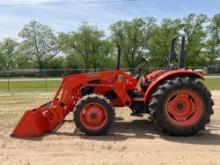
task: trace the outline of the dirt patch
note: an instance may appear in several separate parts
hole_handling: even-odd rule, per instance
[[[215,105],[214,109],[215,113],[212,117],[212,122],[207,126],[206,130],[201,132],[195,136],[191,137],[169,137],[160,134],[152,123],[147,120],[147,116],[140,118],[130,117],[130,111],[126,109],[118,109],[117,114],[117,119],[108,136],[94,137],[83,136],[75,127],[72,121],[72,113],[67,117],[63,126],[58,131],[46,135],[40,138],[25,139],[20,139],[10,138],[10,134],[19,119],[25,110],[38,106],[52,99],[53,93],[0,93],[0,165],[4,164],[13,165],[30,165],[38,164],[42,165],[49,164],[80,164],[84,165],[91,164],[163,164],[197,164],[201,165],[206,164],[220,164],[220,91],[213,91]]]

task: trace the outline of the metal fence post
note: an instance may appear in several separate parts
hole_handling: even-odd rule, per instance
[[[45,91],[47,91],[47,69],[45,69]]]
[[[9,70],[7,70],[8,74],[8,79],[7,83],[8,93],[10,90],[10,74]]]

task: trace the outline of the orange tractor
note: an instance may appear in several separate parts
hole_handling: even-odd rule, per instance
[[[120,56],[118,56],[117,70],[97,72],[78,74],[68,75],[64,77],[62,82],[52,101],[34,109],[26,111],[14,130],[11,136],[18,137],[33,137],[40,136],[53,130],[62,124],[66,116],[72,111],[76,127],[82,132],[88,135],[103,135],[108,131],[115,119],[115,107],[129,107],[133,113],[130,114],[139,116],[145,113],[150,114],[153,120],[163,132],[169,135],[182,136],[190,136],[205,128],[205,125],[210,122],[210,117],[213,113],[212,105],[214,104],[209,91],[202,83],[203,77],[199,74],[185,68],[184,65],[184,52],[185,38],[182,34],[172,40],[171,50],[169,56],[169,63],[166,69],[154,71],[144,76],[141,70],[139,75],[135,77],[123,70],[120,70]],[[175,50],[175,44],[179,37],[181,37],[180,55],[178,59]]]

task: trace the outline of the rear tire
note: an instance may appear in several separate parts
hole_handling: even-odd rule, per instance
[[[215,104],[211,98],[211,94],[207,88],[198,80],[194,78],[190,77],[176,77],[170,80],[166,80],[163,84],[158,86],[153,94],[149,104],[149,109],[151,114],[154,121],[165,134],[177,136],[189,136],[193,135],[199,131],[204,129],[206,124],[210,122],[210,116],[214,113],[212,107]]]
[[[75,107],[74,112],[74,118],[76,126],[80,131],[88,135],[91,135],[96,136],[106,134],[107,130],[108,131],[115,119],[115,109],[105,97],[98,95],[92,94],[90,95],[84,96],[83,98],[79,100]]]

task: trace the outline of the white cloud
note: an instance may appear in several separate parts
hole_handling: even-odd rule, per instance
[[[128,3],[125,1],[118,3],[79,3],[77,2],[94,1],[99,1],[101,2],[105,0],[0,0],[0,6],[7,6],[0,8],[0,39],[6,37],[17,37],[18,32],[22,29],[24,25],[30,21],[35,20],[43,24],[49,25],[53,30],[60,32],[62,31],[65,32],[76,30],[83,21],[85,21],[92,25],[97,25],[100,29],[107,31],[110,24],[111,24],[119,20],[130,20],[135,17],[143,17],[152,16],[156,17],[159,22],[163,17],[173,18],[185,16],[188,13],[192,12],[203,11],[203,9],[196,9],[197,4],[190,5],[186,2],[182,3],[174,3],[178,0],[167,0],[166,2],[163,0],[153,0],[132,2]],[[204,13],[213,13],[219,10],[217,7],[220,5],[216,5],[216,10],[210,9],[209,10]],[[54,2],[58,2],[59,3],[51,4]]]
[[[66,32],[75,30],[81,25],[83,21],[87,22],[92,25],[98,26],[102,30],[108,31],[109,25],[119,20],[130,19],[135,15],[139,15],[135,7],[126,6],[125,5],[123,9],[120,3],[101,3],[81,4],[77,4],[51,5],[44,5],[55,1],[62,2],[70,2],[66,0],[8,0],[6,4],[31,4],[30,6],[26,7],[21,6],[9,8],[2,8],[5,10],[0,11],[0,21],[2,25],[0,28],[0,39],[6,36],[11,37],[16,37],[21,28],[30,21],[33,20],[39,21],[40,23],[49,25],[52,29],[58,32]],[[77,2],[77,0],[72,0],[71,2]],[[3,1],[0,0],[0,6]],[[86,0],[89,1],[95,1],[93,0]],[[86,1],[82,0],[80,1]]]
[[[42,4],[47,3],[56,2],[59,0],[9,0],[1,2],[0,3],[0,4],[5,5],[12,5],[27,4]]]

